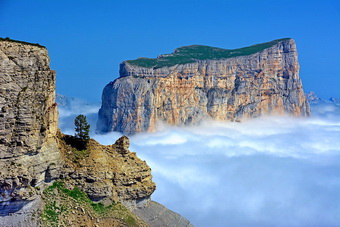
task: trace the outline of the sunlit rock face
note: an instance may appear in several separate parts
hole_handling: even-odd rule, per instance
[[[179,125],[196,124],[203,119],[210,118],[223,121],[238,121],[244,118],[257,117],[261,115],[282,115],[287,114],[297,116],[309,116],[310,112],[309,105],[305,97],[299,75],[299,68],[298,57],[295,43],[293,39],[283,39],[272,46],[250,55],[214,60],[199,60],[189,63],[163,67],[141,67],[126,61],[121,64],[120,77],[106,86],[103,91],[102,101],[97,128],[99,132],[117,131],[128,134],[146,131],[154,131],[159,120],[171,125]]]
[[[58,150],[56,135],[58,122],[57,106],[55,103],[55,72],[50,69],[49,64],[50,62],[46,48],[38,45],[1,39],[0,44],[0,139],[0,216],[14,212],[29,202],[35,199],[36,194],[33,188],[43,182],[50,181],[56,177],[60,167],[60,158]]]

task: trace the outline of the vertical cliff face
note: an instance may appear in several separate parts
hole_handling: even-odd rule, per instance
[[[121,64],[120,77],[106,86],[103,91],[102,100],[102,106],[99,112],[99,118],[96,129],[101,132],[117,131],[129,134],[146,131],[154,131],[158,120],[173,125],[195,124],[206,118],[225,121],[237,121],[243,118],[257,117],[261,115],[279,115],[288,114],[296,116],[308,116],[310,112],[309,105],[305,97],[299,75],[299,66],[296,46],[293,39],[282,39],[263,44],[235,50],[226,50],[202,46],[193,46],[178,48],[172,55],[163,55],[156,59],[139,59],[131,61],[126,61]]]
[[[35,199],[35,191],[31,188],[42,182],[51,180],[56,176],[56,172],[60,166],[59,154],[56,137],[58,120],[57,107],[55,103],[55,72],[50,70],[47,49],[41,46],[1,39],[0,44],[0,142],[0,215],[5,215],[9,212],[16,211],[29,201]]]

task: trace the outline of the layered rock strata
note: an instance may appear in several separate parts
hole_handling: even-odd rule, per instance
[[[55,103],[55,80],[56,74],[49,66],[49,57],[46,48],[38,45],[34,45],[6,40],[0,40],[0,158],[0,215],[6,215],[11,212],[15,212],[30,201],[35,199],[35,191],[33,188],[43,182],[50,181],[57,177],[61,166],[56,136],[58,120],[57,106]]]
[[[146,208],[154,203],[149,199],[156,187],[152,179],[150,167],[133,153],[129,151],[129,141],[127,137],[121,137],[115,144],[104,146],[91,139],[86,145],[77,138],[61,134],[57,128],[58,122],[58,112],[55,100],[55,72],[50,69],[48,54],[46,48],[40,45],[0,38],[0,184],[0,226],[14,226],[29,227],[45,225],[41,218],[45,215],[49,216],[46,221],[52,221],[51,226],[58,226],[67,223],[71,226],[130,226],[128,220],[136,220],[124,209],[117,211],[121,217],[126,216],[125,220],[95,214],[90,206],[80,207],[85,204],[78,200],[70,201],[71,207],[60,208],[64,198],[46,198],[45,192],[55,180],[61,181],[70,189],[77,188],[85,192],[94,201],[98,201],[105,205],[121,203],[132,210]],[[137,220],[133,226],[147,226],[143,221]],[[171,219],[172,215],[177,213],[169,211],[166,220]],[[160,216],[156,218],[160,223],[165,216]],[[45,208],[46,203],[54,205]]]
[[[157,59],[158,65],[149,67],[147,58],[144,65],[138,63],[138,59],[134,61],[126,61],[121,64],[120,71],[120,77],[106,86],[103,91],[101,108],[98,116],[97,131],[102,132],[117,131],[128,134],[155,130],[159,121],[172,125],[179,125],[196,124],[207,118],[224,121],[238,121],[245,118],[257,117],[263,115],[282,115],[287,114],[295,116],[309,116],[310,112],[309,105],[305,97],[299,75],[299,66],[296,46],[293,39],[283,39],[268,43],[260,51],[250,54],[246,51],[244,56],[199,60],[190,59],[187,63],[162,66],[162,59],[175,57],[182,52],[188,53],[192,50],[196,50],[197,46],[182,47],[176,50],[173,55],[162,55]],[[232,54],[240,52],[246,48],[228,52]],[[216,52],[226,50],[216,48],[212,50]],[[205,53],[192,53],[199,56]]]
[[[189,227],[193,226],[188,220],[179,214],[154,201],[151,200],[151,194],[155,191],[156,186],[152,179],[151,170],[145,161],[140,160],[135,153],[129,151],[129,147],[130,143],[128,138],[124,136],[117,140],[115,144],[104,146],[91,139],[87,146],[87,152],[81,154],[81,157],[73,152],[71,144],[76,144],[75,137],[60,134],[60,150],[65,161],[64,176],[66,186],[70,188],[76,187],[87,193],[92,200],[108,205],[117,201],[121,202],[150,226],[166,226]]]
[[[100,201],[104,203],[109,203],[113,201],[119,201],[129,207],[134,207],[140,204],[146,203],[156,188],[155,184],[152,180],[151,169],[146,163],[138,158],[135,153],[129,151],[129,140],[125,135],[117,140],[115,144],[104,146],[91,139],[88,143],[86,151],[78,151],[78,155],[70,145],[75,144],[77,139],[71,136],[61,135],[60,148],[63,158],[66,162],[63,179],[70,179],[66,182],[71,185],[71,188],[75,186],[88,194],[91,200],[96,201]]]

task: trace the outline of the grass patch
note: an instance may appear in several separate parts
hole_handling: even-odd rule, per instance
[[[129,226],[139,226],[135,218],[126,207],[119,203],[113,203],[107,207],[101,203],[97,203],[90,200],[86,193],[75,187],[72,190],[65,187],[64,182],[60,181],[56,181],[50,186],[44,190],[43,194],[45,198],[45,205],[41,215],[43,221],[45,225],[43,226],[61,226],[62,218],[62,215],[65,219],[65,216],[69,215],[73,208],[68,206],[73,203],[73,206],[82,207],[90,212],[92,210],[96,217],[108,217],[115,218],[124,222]]]
[[[88,205],[93,208],[93,210],[99,213],[103,213],[105,211],[109,210],[112,206],[113,205],[107,206],[105,206],[101,203],[96,203],[90,200],[86,193],[81,191],[79,188],[75,187],[72,190],[65,188],[64,183],[60,181],[56,181],[49,187],[43,192],[47,194],[48,195],[53,195],[56,189],[59,194],[63,194],[66,196],[70,197],[79,202],[84,203]]]
[[[261,51],[265,49],[273,46],[282,41],[288,40],[291,38],[284,38],[265,43],[255,45],[247,47],[236,49],[225,49],[207,46],[199,45],[186,46],[178,48],[171,54],[164,55],[157,58],[139,58],[135,60],[128,60],[127,63],[143,67],[150,68],[159,68],[172,66],[177,64],[181,64],[192,63],[199,60],[214,60],[230,58],[240,56],[244,56],[253,54]]]
[[[58,225],[59,221],[59,216],[63,213],[67,211],[67,209],[65,206],[61,205],[57,205],[56,200],[45,205],[42,215],[43,220],[47,221],[51,226],[60,226]]]

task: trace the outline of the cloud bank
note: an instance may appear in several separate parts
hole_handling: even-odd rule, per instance
[[[135,152],[151,166],[157,189],[153,195],[153,199],[186,217],[196,226],[271,227],[306,227],[325,227],[340,226],[340,121],[339,108],[335,106],[327,109],[320,108],[312,118],[305,118],[275,117],[252,119],[241,123],[228,123],[212,121],[203,122],[200,126],[180,127],[161,126],[158,132],[141,134],[131,137],[131,151]],[[105,135],[91,135],[95,139],[104,144],[111,144],[122,135],[118,133],[110,133]]]

